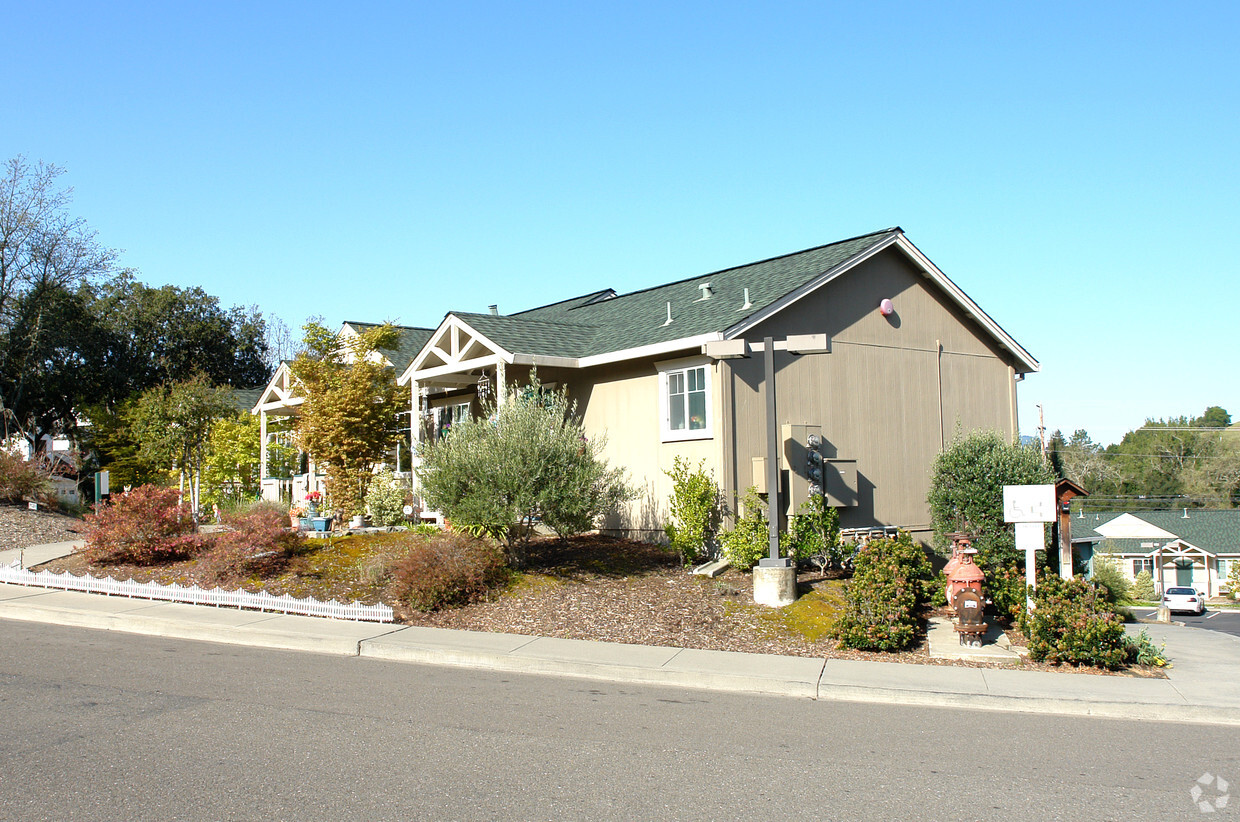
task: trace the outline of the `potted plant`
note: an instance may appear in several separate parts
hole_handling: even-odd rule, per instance
[[[299,528],[301,524],[301,520],[306,516],[306,507],[298,503],[294,503],[289,509],[290,526],[295,530]]]
[[[323,500],[323,496],[321,492],[317,491],[311,491],[306,495],[305,500],[308,507],[308,514],[311,518],[318,516],[318,506]]]

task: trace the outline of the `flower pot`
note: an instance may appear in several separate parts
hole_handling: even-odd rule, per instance
[[[301,517],[299,520],[299,528],[302,530],[311,530],[313,526],[310,517]]]
[[[326,532],[330,530],[330,526],[332,519],[331,517],[312,517],[313,529],[317,532]]]
[[[357,515],[351,518],[350,527],[354,529],[359,529],[364,528],[364,515]]]

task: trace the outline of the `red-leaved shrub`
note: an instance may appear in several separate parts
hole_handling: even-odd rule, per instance
[[[214,535],[205,552],[197,563],[196,576],[204,583],[217,585],[238,583],[249,578],[265,578],[275,575],[283,569],[289,558],[303,546],[306,537],[287,529],[288,515],[280,509],[259,504],[243,512],[222,515],[223,523],[228,529]]]
[[[417,610],[428,611],[451,605],[465,604],[480,598],[506,578],[507,568],[502,550],[489,541],[458,532],[445,531],[414,543],[406,554],[395,562],[392,569],[391,595]]]
[[[183,559],[196,553],[198,546],[194,521],[187,511],[180,509],[178,490],[145,484],[117,497],[102,506],[97,514],[87,514],[85,518],[88,527],[85,551],[86,559],[93,564],[126,563],[147,565]]]

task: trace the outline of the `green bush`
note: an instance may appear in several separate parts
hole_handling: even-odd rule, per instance
[[[1013,444],[997,432],[977,432],[965,437],[958,436],[934,461],[930,490],[927,497],[934,531],[934,547],[943,557],[950,556],[950,533],[960,531],[969,533],[978,552],[976,562],[989,576],[998,569],[1023,562],[1023,553],[1016,551],[1013,527],[1003,520],[1003,485],[1050,484],[1056,481],[1053,472],[1042,460],[1038,449]]]
[[[1034,609],[1023,621],[1031,658],[1038,661],[1060,664],[1088,665],[1112,669],[1121,667],[1128,661],[1129,651],[1122,620],[1114,611],[1099,588],[1079,578],[1064,580],[1056,576],[1049,575],[1039,581],[1034,597]]]
[[[758,495],[754,486],[749,486],[742,502],[743,515],[738,516],[734,528],[720,534],[720,542],[724,558],[737,570],[748,571],[763,558],[769,556],[769,530],[768,521],[765,515],[765,504]]]
[[[785,555],[792,557],[800,563],[807,562],[812,556],[825,556],[834,565],[842,561],[839,534],[839,512],[837,508],[827,505],[824,495],[814,495],[800,506],[796,514],[790,517],[788,531],[781,535],[782,548]]]
[[[835,625],[834,634],[842,646],[865,650],[897,651],[909,648],[916,636],[918,612],[928,599],[934,582],[926,554],[905,531],[895,537],[872,540],[860,548],[854,559],[854,575],[846,590],[846,609]]]
[[[198,552],[200,544],[195,533],[196,526],[188,511],[180,507],[178,490],[144,484],[116,497],[100,507],[98,513],[86,515],[87,535],[84,551],[87,561],[93,564],[128,563],[147,565],[184,559]]]
[[[1154,667],[1166,667],[1171,664],[1165,654],[1165,641],[1162,645],[1155,647],[1146,629],[1142,629],[1137,636],[1127,636],[1126,639],[1129,661],[1136,664]]]
[[[482,418],[469,418],[454,423],[449,433],[436,440],[425,440],[419,447],[420,465],[416,470],[426,505],[443,512],[458,528],[480,526],[486,533],[505,533],[510,560],[516,568],[524,564],[526,545],[538,521],[565,537],[593,528],[601,517],[632,496],[621,469],[608,467],[601,455],[605,439],[588,440],[565,390],[544,390],[532,374],[531,383],[502,405],[486,404]]]
[[[989,573],[984,583],[984,587],[993,604],[998,617],[1011,624],[1018,624],[1027,607],[1027,586],[1023,568],[1012,565],[1004,565]]]
[[[372,478],[364,496],[365,505],[373,524],[379,526],[393,526],[403,524],[405,520],[404,509],[409,489],[405,484],[398,480],[390,469],[384,468]]]
[[[505,555],[494,543],[458,532],[442,531],[432,536],[414,541],[406,554],[393,564],[390,592],[394,598],[417,610],[430,611],[453,605],[462,605],[481,598],[506,579]]]
[[[1101,553],[1094,556],[1092,582],[1100,588],[1108,603],[1114,606],[1120,606],[1132,604],[1132,583],[1122,572],[1119,565],[1119,559],[1110,554]]]
[[[686,566],[709,556],[721,516],[720,493],[712,476],[704,470],[704,460],[695,467],[686,459],[678,455],[673,460],[673,469],[664,472],[673,482],[673,489],[669,504],[671,521],[664,527],[672,548]]]
[[[1148,602],[1155,601],[1157,597],[1154,583],[1151,575],[1149,571],[1144,569],[1136,575],[1132,588],[1132,598],[1136,601]]]

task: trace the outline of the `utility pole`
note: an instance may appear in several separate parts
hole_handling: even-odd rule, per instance
[[[1043,463],[1047,462],[1048,457],[1047,440],[1045,435],[1045,431],[1043,411],[1043,406],[1037,403],[1037,407],[1039,414],[1039,424],[1037,429],[1039,437],[1041,454]]]

